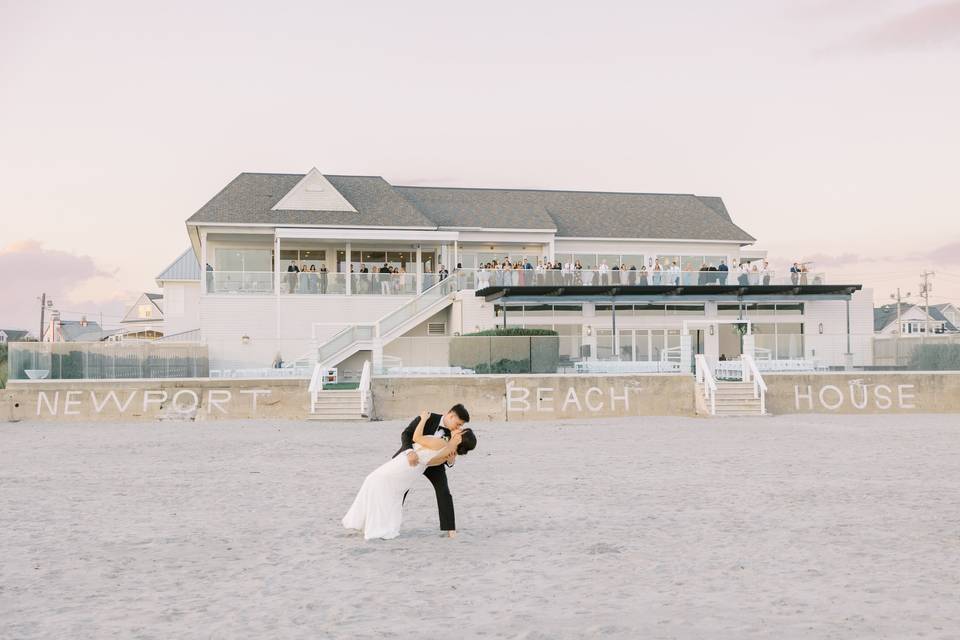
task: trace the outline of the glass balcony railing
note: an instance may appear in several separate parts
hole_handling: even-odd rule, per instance
[[[272,294],[274,290],[273,272],[235,271],[206,271],[207,283],[207,292],[215,294]]]
[[[481,289],[493,286],[690,286],[725,285],[757,286],[768,285],[804,285],[827,284],[824,273],[807,272],[797,273],[766,271],[762,272],[714,271],[682,271],[610,270],[518,269],[503,270],[495,269],[462,269],[457,272],[464,289]]]

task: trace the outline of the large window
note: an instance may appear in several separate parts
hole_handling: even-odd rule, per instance
[[[272,249],[244,249],[216,248],[215,253],[216,262],[215,271],[240,272],[273,272],[273,253]]]
[[[325,250],[311,249],[281,249],[280,253],[281,261],[281,271],[285,271],[291,263],[295,263],[300,270],[308,269],[313,265],[318,271],[326,261],[326,254]]]

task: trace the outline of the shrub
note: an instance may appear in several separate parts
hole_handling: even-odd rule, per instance
[[[466,334],[463,336],[518,336],[522,337],[537,336],[557,336],[558,332],[553,330],[517,327],[509,327],[507,328],[497,328]]]

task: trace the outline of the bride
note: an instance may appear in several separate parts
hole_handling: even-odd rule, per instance
[[[342,520],[344,528],[362,530],[366,540],[377,538],[390,539],[398,537],[402,520],[402,509],[404,495],[422,475],[426,467],[443,464],[454,453],[464,455],[467,451],[461,445],[464,432],[470,429],[454,429],[448,442],[439,436],[426,436],[423,432],[425,424],[431,413],[423,411],[413,436],[413,447],[389,460],[368,475],[365,479],[352,505]]]

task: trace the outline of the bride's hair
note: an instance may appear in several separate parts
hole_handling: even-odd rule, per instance
[[[462,439],[460,443],[457,447],[457,455],[465,455],[476,447],[477,441],[476,437],[471,428],[464,428],[462,431]]]

